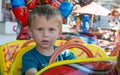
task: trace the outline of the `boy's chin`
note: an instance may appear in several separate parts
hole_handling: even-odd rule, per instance
[[[41,47],[45,49],[48,48],[50,48],[50,45],[42,45]]]

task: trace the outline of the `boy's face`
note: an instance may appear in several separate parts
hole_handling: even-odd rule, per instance
[[[47,20],[46,17],[42,16],[39,17],[38,15],[34,20],[32,25],[31,26],[30,30],[30,34],[34,39],[37,44],[37,46],[39,46],[41,48],[48,48],[53,46],[54,44],[54,43],[60,34],[59,25],[58,21],[54,18],[49,18],[51,19]]]

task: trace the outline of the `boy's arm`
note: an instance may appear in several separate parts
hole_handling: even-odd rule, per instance
[[[34,68],[30,68],[32,69],[28,69],[25,73],[25,75],[35,75],[37,72],[38,71]]]
[[[22,67],[21,71],[22,75],[35,75],[36,72],[37,74],[37,66],[38,62],[37,64],[37,59],[36,59],[32,56],[30,55],[32,54],[27,53],[23,55],[22,60]]]

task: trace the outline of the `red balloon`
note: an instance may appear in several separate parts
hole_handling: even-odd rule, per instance
[[[57,8],[59,8],[59,5],[55,2],[53,2],[52,5],[53,6]]]
[[[36,0],[35,4],[38,5],[40,5],[42,3],[38,0]]]
[[[21,6],[23,7],[14,8],[13,10],[14,14],[18,20],[21,24],[23,26],[29,25],[28,24],[28,19],[29,11],[27,7],[25,7]]]
[[[36,4],[35,5],[36,0],[30,0],[32,1],[27,1],[27,5],[29,9],[33,9],[34,8]]]
[[[56,0],[59,1],[60,3],[64,1],[62,0]]]
[[[30,38],[29,37],[28,30],[28,26],[23,26],[25,27],[22,27],[20,32],[18,36],[17,35],[17,39],[22,40]]]
[[[37,0],[41,2],[41,6],[43,4],[52,4],[52,0]]]

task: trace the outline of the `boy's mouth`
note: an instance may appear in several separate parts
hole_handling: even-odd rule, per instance
[[[50,41],[46,40],[41,41],[44,43],[48,43]]]
[[[48,40],[44,40],[41,42],[50,42]]]

